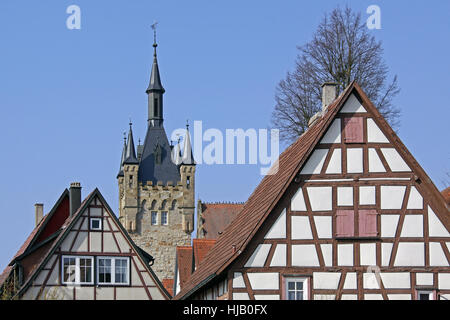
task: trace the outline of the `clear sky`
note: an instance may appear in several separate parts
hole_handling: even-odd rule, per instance
[[[392,76],[397,73],[402,91],[393,102],[402,110],[399,136],[440,190],[444,188],[445,173],[450,171],[449,137],[450,97],[450,61],[450,1],[435,0],[421,1],[341,1],[335,0],[323,1],[210,1],[102,1],[72,0],[37,1],[1,0],[0,5],[0,115],[1,137],[0,167],[3,171],[0,181],[0,270],[6,265],[34,227],[34,202],[44,202],[44,211],[48,212],[62,192],[73,181],[81,181],[84,197],[97,186],[112,208],[118,214],[118,191],[116,178],[120,159],[123,134],[132,118],[135,139],[144,139],[147,115],[146,93],[152,60],[152,22],[158,21],[158,58],[162,81],[165,88],[165,126],[167,133],[184,126],[186,120],[202,120],[204,129],[264,128],[269,127],[276,85],[294,65],[298,45],[309,41],[323,15],[337,5],[348,5],[367,17],[366,8],[373,4],[380,6],[382,29],[369,31],[383,42],[384,56]],[[202,201],[245,201],[260,180],[259,165],[199,165],[197,169],[196,194]],[[81,30],[70,30],[66,27],[67,7],[74,4],[81,8]]]

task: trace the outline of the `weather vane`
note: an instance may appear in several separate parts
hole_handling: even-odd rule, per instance
[[[154,38],[154,44],[156,44],[156,28],[158,23],[156,20],[151,26],[152,30],[153,28]]]

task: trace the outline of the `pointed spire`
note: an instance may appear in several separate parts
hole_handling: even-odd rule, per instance
[[[139,162],[136,157],[135,149],[132,131],[132,124],[130,120],[129,127],[130,125],[129,131],[127,144],[126,148],[125,159],[124,164],[138,164]]]
[[[149,85],[146,91],[147,94],[153,91],[158,91],[162,93],[166,92],[165,91],[161,83],[160,75],[159,70],[157,59],[157,54],[156,49],[158,45],[157,46],[156,39],[156,28],[157,22],[156,22],[151,26],[154,32],[154,40],[153,47],[154,49],[152,70],[151,73]]]
[[[191,165],[195,164],[194,158],[193,158],[191,142],[189,130],[189,125],[187,121],[186,128],[186,132],[184,140],[184,146],[183,150],[182,163],[185,164]]]
[[[180,143],[180,139],[178,139],[178,142],[174,149],[173,147],[172,154],[172,162],[176,165],[180,165],[182,161],[181,156]]]
[[[127,145],[126,141],[126,132],[124,132],[124,141],[122,153],[121,158],[120,167],[118,175],[118,177],[120,176],[124,176],[123,167],[123,166],[125,159]]]

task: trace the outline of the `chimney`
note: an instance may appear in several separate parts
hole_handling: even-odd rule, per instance
[[[333,82],[325,82],[322,86],[322,112],[325,112],[327,107],[334,101],[337,97],[338,84]]]
[[[79,208],[81,204],[81,186],[79,182],[72,182],[70,186],[70,191],[69,189],[70,195],[70,216],[72,216]]]
[[[35,206],[35,220],[36,228],[40,222],[43,218],[43,206],[45,206],[41,203],[36,203]]]

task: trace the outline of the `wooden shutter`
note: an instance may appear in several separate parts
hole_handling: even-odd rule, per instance
[[[354,211],[352,210],[337,210],[336,213],[336,237],[353,237],[354,235]]]
[[[359,213],[359,236],[362,237],[377,237],[378,235],[377,218],[377,211],[373,209],[370,210],[368,209],[366,210],[360,210]]]
[[[345,118],[344,119],[344,134],[345,140],[344,138],[345,143],[362,143],[364,142],[363,135],[363,118],[361,117],[347,117]]]

